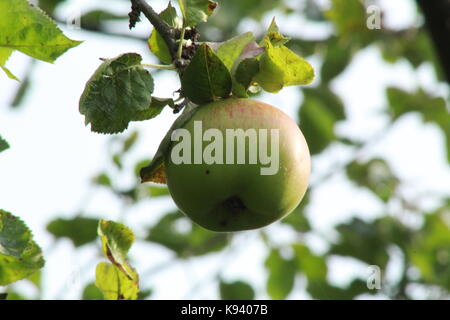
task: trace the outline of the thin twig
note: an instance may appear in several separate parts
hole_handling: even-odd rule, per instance
[[[183,45],[185,34],[186,28],[183,28],[181,34],[180,40],[178,47],[177,56],[177,60],[180,60],[182,57]]]

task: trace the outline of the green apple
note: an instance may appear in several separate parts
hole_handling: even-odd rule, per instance
[[[179,209],[196,223],[209,230],[227,232],[254,229],[265,226],[288,215],[298,206],[306,191],[310,172],[310,156],[307,144],[302,133],[295,122],[280,109],[264,103],[249,99],[230,98],[201,106],[184,126],[173,133],[170,151],[165,158],[166,180],[171,195]]]

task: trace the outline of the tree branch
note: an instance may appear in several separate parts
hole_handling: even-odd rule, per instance
[[[175,29],[170,26],[164,21],[158,15],[148,3],[144,0],[131,0],[132,6],[132,11],[130,14],[130,28],[134,27],[133,19],[138,17],[140,12],[144,13],[144,14],[150,22],[159,33],[166,43],[168,47],[171,54],[173,60],[176,60],[177,46],[175,39]],[[135,16],[137,12],[137,17]]]
[[[450,29],[450,2],[447,0],[436,0],[432,1],[428,0],[417,0],[417,2],[422,11],[425,18],[425,22],[435,46],[437,52],[445,75],[446,75],[447,80],[450,84],[450,43],[449,39]]]

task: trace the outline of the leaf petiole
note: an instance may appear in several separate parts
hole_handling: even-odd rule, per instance
[[[155,69],[172,70],[176,70],[176,67],[173,65],[169,65],[151,64],[142,64],[143,67],[151,68]]]

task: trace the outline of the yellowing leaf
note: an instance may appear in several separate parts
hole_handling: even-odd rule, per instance
[[[120,270],[132,280],[136,274],[127,261],[126,258],[127,253],[135,239],[133,232],[129,228],[122,224],[106,220],[100,220],[98,228],[98,233],[101,237],[103,251],[109,260]]]
[[[310,84],[314,78],[314,70],[310,64],[285,46],[274,47],[270,41],[266,39],[265,41],[266,51],[260,58],[260,70],[255,79],[264,90],[275,93],[281,90],[285,86]]]
[[[96,279],[95,284],[102,292],[105,300],[137,300],[139,290],[138,281],[134,279],[130,279],[121,271],[115,266],[109,263],[102,262],[97,265],[96,270]]]

